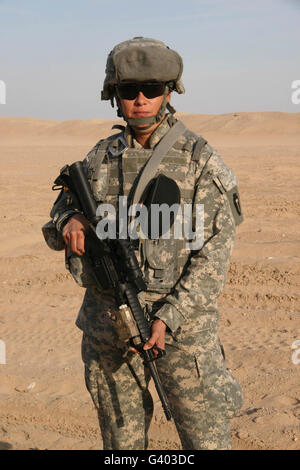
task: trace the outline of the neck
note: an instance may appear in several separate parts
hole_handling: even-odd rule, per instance
[[[144,129],[142,128],[136,127],[132,129],[135,137],[139,144],[143,146],[145,148],[150,148],[150,139],[153,133],[161,123],[163,119],[160,122],[156,123],[148,129]]]
[[[150,148],[150,138],[152,134],[152,132],[148,134],[140,134],[136,132],[136,130],[132,131],[134,132],[135,137],[139,144],[143,146],[145,148]]]

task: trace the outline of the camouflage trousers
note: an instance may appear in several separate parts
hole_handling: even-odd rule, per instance
[[[156,362],[160,377],[167,395],[183,449],[187,450],[216,449],[231,449],[231,439],[229,421],[242,406],[242,394],[238,382],[226,367],[217,334],[210,331],[193,331],[187,328],[188,334],[179,331],[177,335],[166,334],[166,356]],[[117,338],[112,321],[108,315],[109,305],[102,301],[102,308],[95,313],[95,306],[86,303],[81,310],[77,324],[84,332],[82,342],[82,356],[85,367],[85,382],[98,412],[99,422],[105,450],[140,450],[147,449],[148,441],[147,435],[153,413],[153,400],[148,387],[150,379],[148,371],[139,355],[126,351],[126,345]]]

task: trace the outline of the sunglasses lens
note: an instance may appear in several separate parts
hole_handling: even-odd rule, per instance
[[[145,97],[149,99],[150,99],[163,95],[165,88],[165,84],[161,83],[150,83],[148,84],[144,84],[141,86],[141,90]]]
[[[165,88],[165,83],[155,82],[154,83],[132,84],[122,84],[117,86],[118,92],[121,99],[132,100],[136,99],[140,91],[141,91],[146,98],[151,99],[163,95]]]
[[[119,95],[121,99],[133,100],[138,96],[139,92],[139,88],[137,85],[131,84],[122,84],[117,87],[118,89]]]

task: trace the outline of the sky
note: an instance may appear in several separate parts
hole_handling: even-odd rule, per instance
[[[0,0],[0,116],[21,117],[33,117],[58,120],[104,118],[116,117],[116,110],[111,108],[110,103],[100,99],[107,55],[116,44],[136,36],[152,37],[163,41],[182,56],[184,63],[183,81],[186,91],[184,95],[172,94],[172,103],[179,112],[210,114],[249,111],[269,111],[300,112],[300,105],[292,103],[292,83],[300,78],[300,0],[154,0],[150,1],[98,0]],[[5,83],[5,104],[2,104]]]

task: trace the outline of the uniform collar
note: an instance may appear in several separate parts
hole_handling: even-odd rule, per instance
[[[172,125],[176,122],[175,118],[170,114],[167,114],[163,121],[161,123],[155,130],[152,134],[150,138],[149,143],[150,149],[153,149],[169,130]],[[137,149],[143,149],[143,147],[135,138],[129,126],[126,126],[124,133],[125,138],[129,147]]]

